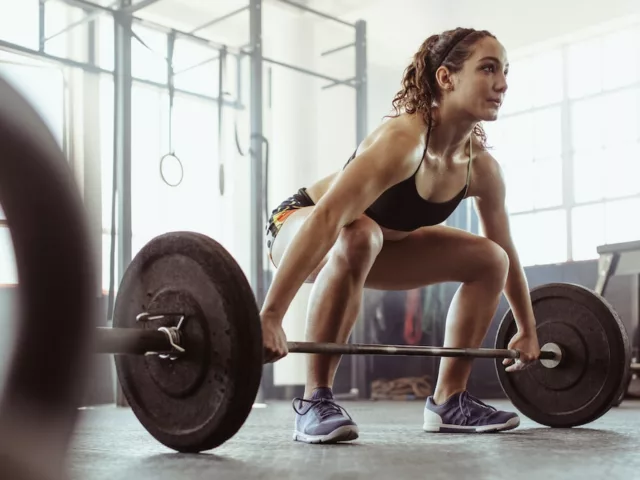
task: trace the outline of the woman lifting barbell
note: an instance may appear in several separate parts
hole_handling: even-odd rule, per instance
[[[405,290],[442,282],[461,282],[448,311],[444,344],[448,347],[480,347],[504,291],[514,313],[519,330],[508,346],[522,352],[520,360],[506,367],[508,371],[520,370],[539,357],[539,345],[526,277],[511,237],[505,202],[505,185],[499,165],[487,149],[486,136],[479,122],[496,120],[507,89],[508,61],[504,48],[490,31],[457,28],[426,39],[403,74],[402,87],[393,100],[394,113],[364,140],[342,170],[293,195],[274,210],[267,227],[267,247],[277,270],[261,311],[266,362],[274,362],[287,354],[286,338],[282,326],[283,316],[303,282],[314,282],[308,309],[307,341],[346,343],[359,311],[363,288]],[[474,432],[509,430],[520,425],[517,413],[499,411],[469,394],[466,388],[473,361],[466,358],[442,358],[434,394],[425,401],[423,430]],[[324,443],[357,439],[359,430],[344,408],[335,403],[331,389],[340,356],[310,355],[304,399],[293,399],[296,416],[294,439],[311,443]],[[464,198],[474,197],[484,237],[442,225]]]

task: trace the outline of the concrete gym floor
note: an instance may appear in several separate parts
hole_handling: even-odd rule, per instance
[[[408,478],[451,479],[569,479],[578,478],[607,479],[640,478],[640,400],[625,400],[622,405],[586,427],[564,430],[545,428],[525,418],[518,429],[505,433],[478,435],[448,434],[428,434],[421,431],[422,402],[342,402],[360,427],[361,437],[351,444],[327,445],[309,445],[291,441],[293,414],[290,402],[276,402],[263,409],[254,409],[239,433],[215,451],[192,455],[174,453],[156,442],[139,424],[129,409],[105,407],[83,411],[69,456],[69,465],[73,479],[81,480],[248,479],[321,479],[350,480],[370,478],[395,480]],[[507,401],[490,402],[500,408],[511,408]]]

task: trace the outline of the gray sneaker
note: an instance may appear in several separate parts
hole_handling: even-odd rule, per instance
[[[333,395],[330,388],[319,388],[314,391],[311,399],[295,398],[293,402],[293,408],[296,413],[295,426],[293,440],[309,443],[334,443],[358,439],[358,428],[345,409],[334,402]]]
[[[510,430],[519,426],[520,420],[517,414],[512,412],[500,411],[486,404],[465,391],[454,395],[441,405],[436,405],[431,396],[427,399],[424,411],[424,419],[423,430],[427,432],[458,433],[484,433]]]

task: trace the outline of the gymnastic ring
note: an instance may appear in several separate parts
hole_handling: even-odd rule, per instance
[[[179,186],[182,182],[184,177],[184,168],[182,163],[180,159],[173,153],[168,153],[161,157],[159,171],[160,169],[160,175],[162,179],[168,186],[175,187]],[[174,183],[169,182],[165,176],[163,170],[164,162],[170,157],[174,158],[180,167],[180,178],[178,182]]]

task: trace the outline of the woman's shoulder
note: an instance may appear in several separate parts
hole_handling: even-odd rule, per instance
[[[425,132],[424,122],[415,115],[403,114],[397,116],[389,117],[385,117],[381,123],[364,140],[359,149],[365,149],[370,146],[381,140],[392,140],[398,142],[404,142],[414,147],[424,146],[425,138]]]
[[[502,168],[500,163],[492,153],[490,149],[483,144],[479,139],[475,138],[472,140],[473,148],[470,187],[469,196],[482,196],[483,192],[491,191],[496,189],[501,190],[504,188],[504,177]]]

